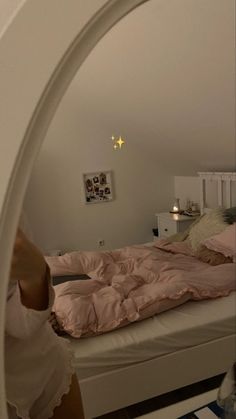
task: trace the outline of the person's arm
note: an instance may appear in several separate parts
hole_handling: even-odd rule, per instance
[[[20,290],[22,303],[25,307],[36,310],[45,310],[48,308],[49,300],[49,290],[48,286],[50,277],[49,269],[42,254],[33,243],[31,243],[20,229],[18,229],[15,241],[11,266],[11,278],[18,281]]]
[[[37,325],[37,321],[35,324],[36,317],[40,317],[46,315],[42,310],[47,310],[50,302],[49,293],[50,272],[43,256],[36,246],[31,243],[20,229],[18,229],[15,241],[11,266],[11,279],[18,281],[20,292],[21,303],[28,309],[36,310],[39,312],[34,312],[33,321],[35,328]],[[83,409],[80,389],[76,375],[73,374],[69,392],[62,397],[60,406],[55,408],[52,419],[64,419],[66,416],[75,419],[84,419]],[[10,313],[13,306],[9,307],[9,312],[10,322],[14,324],[13,318],[11,318]],[[30,323],[30,319],[28,316],[28,323]],[[29,330],[34,330],[29,326]]]

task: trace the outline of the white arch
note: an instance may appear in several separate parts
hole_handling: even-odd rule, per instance
[[[26,0],[10,24],[0,38],[0,154],[1,158],[0,173],[0,251],[1,258],[0,269],[0,403],[1,419],[7,419],[3,371],[4,365],[3,351],[4,337],[4,323],[5,301],[12,247],[16,228],[25,192],[34,162],[51,120],[66,89],[75,74],[92,49],[106,32],[119,20],[135,8],[148,0],[111,0],[107,2],[103,0],[70,0],[69,4],[63,0]]]

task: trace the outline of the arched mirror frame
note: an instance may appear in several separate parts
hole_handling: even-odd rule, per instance
[[[65,2],[56,0],[43,0],[39,2],[32,0],[26,0],[5,30],[0,36],[0,54],[1,58],[0,77],[0,88],[2,100],[0,106],[0,131],[1,135],[0,146],[1,163],[0,168],[0,252],[1,256],[0,275],[0,371],[4,371],[4,318],[7,287],[11,255],[15,233],[25,193],[34,163],[54,114],[69,84],[86,58],[102,37],[123,17],[147,0],[92,0],[88,2],[72,0],[69,9]],[[4,374],[0,375],[0,403],[1,419],[7,419],[4,382]],[[30,37],[30,26],[33,30]]]

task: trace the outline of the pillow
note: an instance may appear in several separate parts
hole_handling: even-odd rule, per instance
[[[228,225],[224,220],[223,216],[224,210],[220,208],[218,208],[210,211],[201,218],[198,223],[197,223],[190,229],[189,236],[190,243],[193,250],[197,251],[204,240],[221,232],[225,230]]]
[[[236,207],[231,207],[233,208],[229,208],[225,210],[223,215],[225,222],[229,223],[227,224],[232,224],[236,222]]]
[[[227,257],[230,257],[235,258],[236,256],[236,223],[230,225],[222,232],[221,233],[207,239],[203,242],[203,246],[204,245],[209,249],[213,250],[222,254]]]
[[[227,257],[223,254],[207,248],[205,245],[201,245],[198,250],[195,254],[196,257],[203,262],[207,263],[213,266],[214,266],[226,263],[231,263],[233,262],[233,258],[231,257]]]
[[[189,236],[189,233],[192,228],[200,221],[203,216],[199,216],[187,229],[182,232],[175,233],[175,234],[168,237],[167,240],[172,243],[173,242],[180,242],[188,240]]]

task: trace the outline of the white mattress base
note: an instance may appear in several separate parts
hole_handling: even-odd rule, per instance
[[[235,312],[236,314],[236,293],[232,293],[227,297],[195,302],[189,302],[153,317],[106,334],[94,337],[81,339],[70,339],[76,358],[76,366],[80,379],[82,379],[111,371],[143,362],[188,348],[214,341],[234,334],[236,329]]]
[[[92,377],[80,380],[80,384],[85,414],[85,418],[88,419],[113,411],[168,392],[219,374],[223,373],[229,369],[235,359],[236,343],[236,334],[232,335],[190,348],[182,350],[131,366],[118,369]]]

